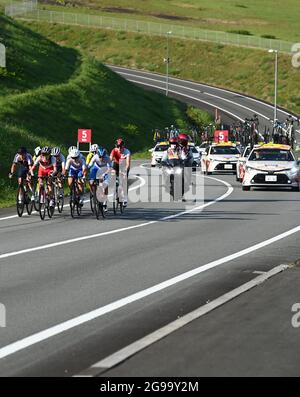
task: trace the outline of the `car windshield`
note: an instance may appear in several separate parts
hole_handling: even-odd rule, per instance
[[[205,148],[209,145],[206,143],[202,143],[200,146],[200,148]]]
[[[211,154],[215,155],[233,155],[240,154],[240,153],[236,147],[230,146],[217,146],[211,148]]]
[[[155,150],[157,152],[162,152],[167,150],[169,146],[165,145],[160,145],[156,147]]]
[[[194,146],[192,149],[192,153],[194,153],[198,154],[198,152],[196,148]]]
[[[248,147],[245,149],[244,156],[244,157],[248,157],[250,153],[250,147]]]
[[[294,159],[292,153],[288,150],[271,149],[265,150],[261,149],[259,150],[253,150],[250,156],[249,157],[249,161],[294,161]]]

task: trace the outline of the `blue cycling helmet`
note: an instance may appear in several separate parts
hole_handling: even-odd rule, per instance
[[[107,154],[106,149],[101,147],[100,147],[98,151],[99,155],[99,157],[105,157]]]

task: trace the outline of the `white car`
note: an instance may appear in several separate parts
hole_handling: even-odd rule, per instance
[[[149,150],[152,152],[151,167],[155,167],[156,165],[160,164],[162,158],[164,153],[169,147],[169,142],[160,142],[156,144],[156,146],[152,149]]]
[[[251,151],[251,147],[250,146],[246,146],[240,158],[238,159],[236,171],[236,180],[240,182],[242,182],[244,176],[245,170],[245,165],[248,157]]]
[[[194,144],[190,143],[189,145],[192,151],[193,157],[193,168],[194,172],[199,166],[200,168],[201,160],[201,156],[199,152]]]
[[[240,153],[235,144],[229,142],[224,143],[216,143],[211,145],[207,148],[205,153],[201,156],[201,162],[202,172],[208,175],[214,172],[230,172],[235,174],[238,160],[240,156]]]
[[[299,163],[295,158],[290,146],[278,144],[266,144],[255,148],[251,152],[245,164],[245,172],[242,184],[242,189],[249,191],[253,187],[289,187],[293,190],[299,191],[299,186],[300,174]]]

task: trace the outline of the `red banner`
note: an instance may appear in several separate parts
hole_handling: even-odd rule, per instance
[[[216,130],[214,133],[214,142],[220,143],[221,142],[228,142],[229,132],[228,130]]]
[[[92,133],[91,129],[78,129],[78,142],[81,143],[91,143],[91,137]]]

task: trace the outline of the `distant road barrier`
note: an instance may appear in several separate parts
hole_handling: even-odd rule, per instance
[[[64,24],[85,26],[145,34],[163,36],[171,31],[173,37],[184,39],[205,41],[227,45],[231,45],[268,50],[269,49],[276,49],[281,52],[290,53],[292,52],[293,43],[285,41],[270,39],[254,36],[223,32],[221,31],[205,30],[188,26],[153,22],[111,17],[98,15],[82,14],[67,12],[54,11],[39,9],[36,0],[14,3],[6,7],[6,15],[13,17],[22,17],[22,19],[35,20],[43,22]]]

